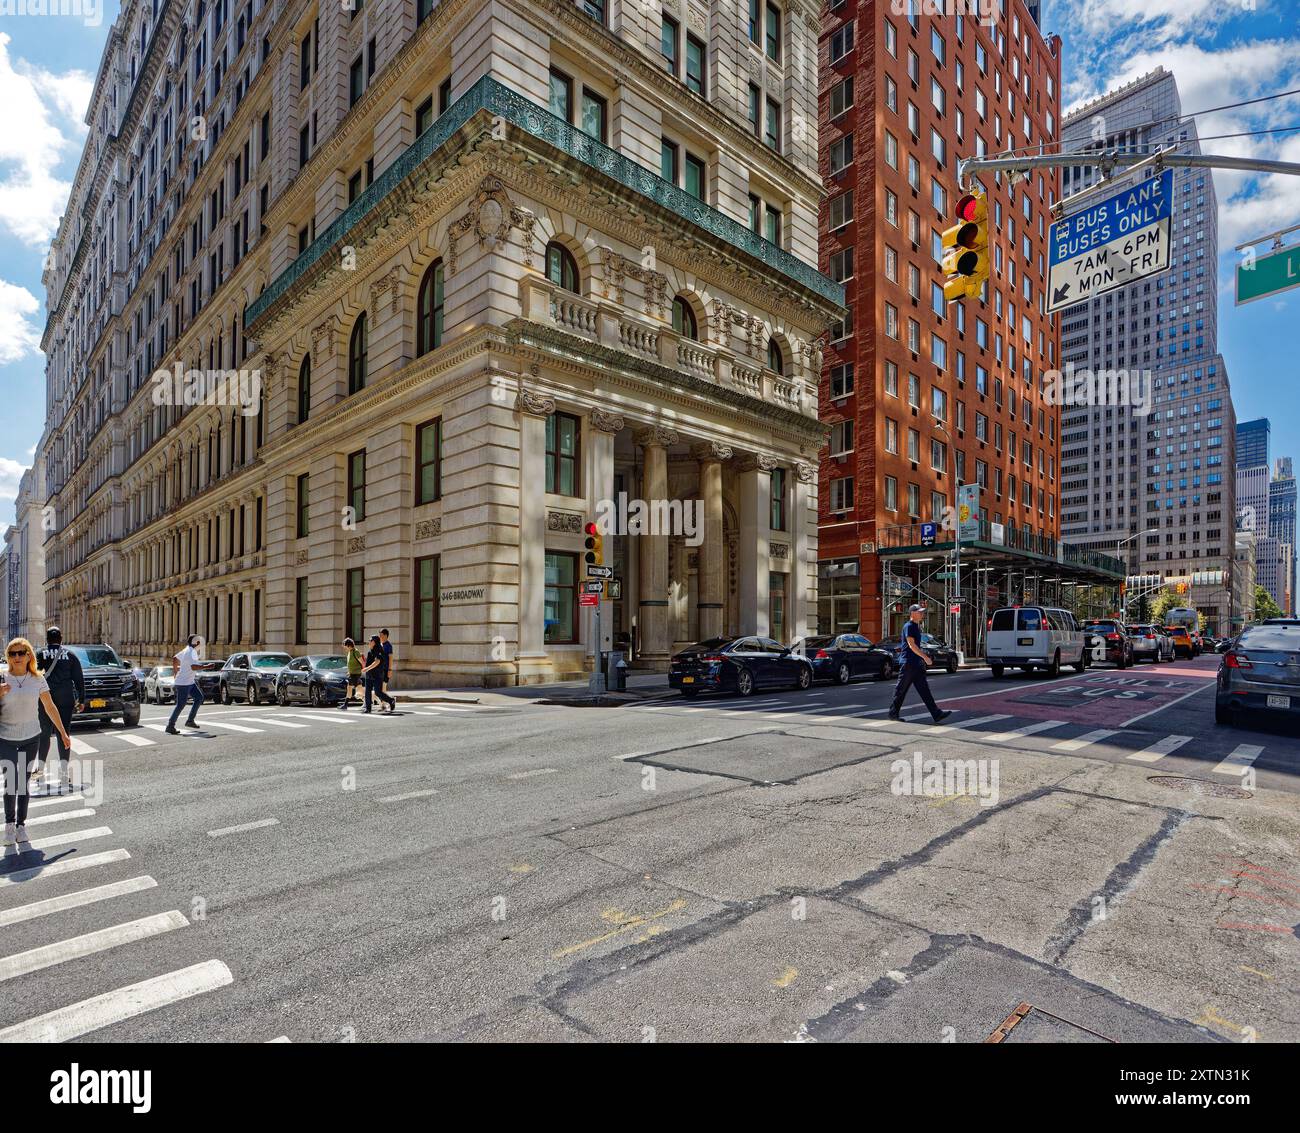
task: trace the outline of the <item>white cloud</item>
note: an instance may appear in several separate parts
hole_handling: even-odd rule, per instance
[[[0,365],[16,362],[28,355],[39,351],[40,332],[37,326],[30,318],[39,311],[40,303],[26,288],[0,280]]]
[[[89,101],[94,79],[83,71],[52,73],[10,57],[8,35],[0,34],[0,173],[0,224],[25,244],[40,247],[53,237],[71,186],[55,173],[64,158],[75,152],[86,131],[82,119]]]
[[[4,457],[0,457],[0,503],[12,504],[17,495],[21,478],[28,466],[17,461]]]

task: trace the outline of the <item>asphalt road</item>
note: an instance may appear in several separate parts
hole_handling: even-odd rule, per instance
[[[932,687],[954,714],[942,727],[883,719],[890,689],[873,683],[601,709],[541,705],[522,697],[484,694],[478,704],[407,705],[394,718],[304,709],[204,707],[202,732],[173,739],[158,730],[166,711],[147,708],[141,730],[78,730],[83,796],[34,799],[31,849],[0,860],[0,1039],[112,1041],[593,1040],[982,1041],[1023,1002],[1032,1005],[1006,1041],[1296,1041],[1300,1036],[1300,807],[1300,740],[1274,731],[1214,727],[1211,657],[1174,665],[994,682],[986,670],[933,676]],[[934,775],[971,759],[972,781],[942,784]]]

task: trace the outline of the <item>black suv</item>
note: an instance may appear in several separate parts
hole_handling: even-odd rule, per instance
[[[143,687],[129,663],[121,660],[112,647],[105,645],[85,645],[73,644],[65,647],[80,660],[83,673],[85,696],[81,711],[74,714],[73,723],[107,722],[120,717],[126,727],[135,727],[139,724],[143,692]]]
[[[1113,619],[1093,619],[1085,622],[1083,629],[1085,636],[1086,645],[1094,661],[1108,661],[1114,663],[1120,669],[1126,668],[1134,663],[1133,644],[1125,624]]]

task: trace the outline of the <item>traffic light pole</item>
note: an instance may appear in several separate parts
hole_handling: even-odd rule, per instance
[[[594,641],[593,646],[594,662],[593,671],[589,681],[589,693],[593,696],[601,696],[607,691],[605,674],[602,665],[602,648],[601,621],[600,613],[601,605],[599,601],[593,608]]]
[[[1122,168],[1126,171],[1131,167],[1150,162],[1172,168],[1218,168],[1254,172],[1300,175],[1300,163],[1215,155],[1193,155],[1166,153],[1128,153],[1117,151],[1090,151],[1092,152],[1017,157],[969,158],[960,161],[958,167],[958,185],[965,190],[970,174],[984,172],[1015,172],[1035,169],[1087,165],[1101,167],[1108,177],[1112,169]],[[1069,203],[1067,198],[1059,204]]]

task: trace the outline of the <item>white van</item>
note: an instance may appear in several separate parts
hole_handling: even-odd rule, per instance
[[[1026,672],[1044,668],[1051,677],[1058,677],[1062,664],[1071,664],[1080,674],[1086,669],[1088,661],[1086,636],[1070,611],[1051,607],[1023,606],[996,610],[990,620],[986,638],[985,653],[994,678],[1001,678],[1006,667],[1019,667]]]

